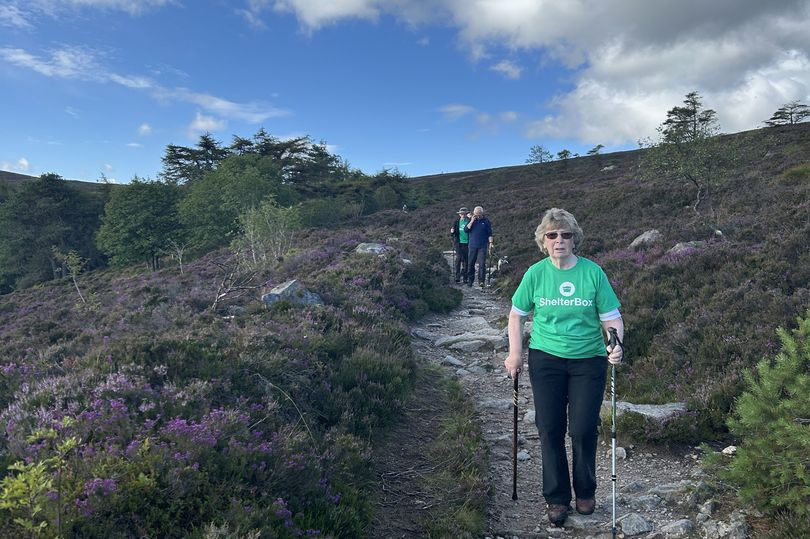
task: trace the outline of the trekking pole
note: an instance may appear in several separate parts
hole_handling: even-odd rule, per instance
[[[495,253],[494,246],[490,246],[488,254],[487,261],[486,282],[488,287],[492,286],[491,285],[491,275],[492,271],[491,266],[491,261],[490,259],[495,257]]]
[[[456,266],[456,259],[457,253],[456,244],[455,240],[451,240],[452,244],[452,250],[453,262],[451,270],[451,280],[455,281],[456,275],[455,276]]]
[[[484,275],[483,279],[481,283],[482,287],[489,284],[488,280],[489,268],[489,258],[490,251],[488,247],[483,253],[484,259],[483,263],[484,269]]]
[[[616,432],[616,368],[615,364],[611,364],[611,468],[612,490],[612,538],[616,539],[617,534],[616,521],[616,486],[617,482],[616,467],[616,441],[617,437]],[[612,350],[618,344],[623,350],[623,345],[619,339],[616,328],[610,327],[609,332],[610,336],[609,340],[609,344]]]
[[[513,461],[513,488],[512,499],[517,501],[517,457],[518,435],[518,381],[519,373],[515,373],[513,384],[513,449],[512,453]]]

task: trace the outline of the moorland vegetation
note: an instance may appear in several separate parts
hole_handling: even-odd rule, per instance
[[[743,497],[790,528],[807,524],[808,491],[810,342],[807,325],[810,302],[810,124],[778,121],[766,128],[732,135],[718,135],[715,115],[690,93],[683,106],[671,109],[656,141],[642,141],[640,150],[570,157],[519,166],[408,179],[393,171],[366,176],[307,138],[281,141],[263,131],[225,147],[206,134],[195,147],[168,146],[160,180],[78,187],[54,174],[1,185],[0,194],[0,369],[0,481],[0,534],[51,537],[236,537],[359,536],[366,530],[373,508],[369,456],[410,396],[421,366],[411,350],[407,321],[458,305],[459,293],[451,288],[441,251],[450,248],[446,224],[459,206],[483,205],[494,225],[496,255],[508,255],[510,264],[497,281],[499,292],[508,297],[525,269],[540,257],[532,234],[545,208],[562,206],[576,215],[587,237],[579,253],[603,265],[623,304],[628,364],[621,367],[618,391],[624,400],[651,403],[686,401],[688,411],[661,424],[628,415],[619,426],[624,435],[645,443],[738,442],[741,450],[732,462],[717,461],[717,477],[739,486]],[[483,456],[473,422],[465,415],[440,440],[457,455],[445,468],[456,491],[427,518],[435,536],[474,534],[480,529],[486,490]],[[293,278],[322,298],[324,305],[262,304],[260,294]],[[374,240],[389,248],[380,256],[355,253],[356,246]],[[658,242],[631,247],[634,239],[653,228],[661,233]]]

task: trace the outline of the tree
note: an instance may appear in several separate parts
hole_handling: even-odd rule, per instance
[[[600,155],[601,151],[604,147],[605,146],[601,144],[597,144],[596,146],[587,152],[588,157],[589,156]]]
[[[806,105],[802,104],[797,101],[793,101],[784,105],[777,110],[770,119],[764,122],[771,127],[781,125],[793,125],[802,122],[810,116],[810,108]]]
[[[169,144],[162,159],[163,169],[160,174],[161,178],[168,182],[178,184],[192,184],[202,178],[205,173],[216,169],[221,161],[230,155],[230,150],[221,146],[209,133],[204,133],[200,138],[195,148],[191,148]]]
[[[696,91],[686,95],[683,106],[677,106],[667,112],[667,119],[658,129],[660,140],[656,143],[640,141],[642,148],[646,147],[648,151],[643,154],[641,164],[642,175],[647,179],[666,178],[687,182],[695,189],[693,211],[699,216],[705,205],[709,217],[713,217],[713,195],[715,187],[723,176],[728,173],[737,158],[737,153],[734,147],[717,136],[719,130],[715,110],[703,109],[700,96]]]
[[[290,186],[285,184],[279,167],[274,158],[251,153],[240,156],[231,156],[224,160],[217,169],[206,173],[203,178],[191,185],[186,196],[179,204],[179,216],[188,233],[188,238],[193,249],[203,252],[227,244],[240,230],[239,216],[251,208],[257,206],[268,198],[272,198],[281,205],[287,206],[294,202],[296,197]]]
[[[112,263],[116,265],[125,265],[145,262],[152,271],[159,269],[160,254],[174,242],[182,242],[183,233],[178,218],[177,206],[182,194],[180,187],[170,182],[144,181],[136,177],[128,184],[114,190],[106,206],[102,224],[96,239],[97,243],[102,250],[109,255]]]
[[[36,283],[58,278],[67,274],[67,268],[54,255],[54,246],[62,252],[73,250],[87,260],[88,268],[104,265],[104,258],[94,245],[94,237],[98,229],[103,205],[102,194],[74,187],[73,182],[67,182],[57,175],[49,173],[33,180],[23,182],[0,207],[0,285],[7,290],[29,286]]]
[[[726,478],[739,487],[738,493],[742,499],[771,514],[783,511],[797,515],[806,521],[810,513],[810,392],[810,310],[803,319],[798,318],[798,327],[793,331],[777,330],[783,347],[775,359],[764,359],[758,363],[755,370],[744,372],[748,388],[737,400],[729,425],[731,432],[742,439],[739,449],[725,472]]]
[[[86,303],[78,284],[77,277],[83,270],[88,260],[83,259],[75,250],[71,250],[67,253],[62,253],[57,247],[53,247],[54,257],[66,267],[76,290],[82,303]]]
[[[570,158],[572,154],[569,150],[565,149],[563,149],[556,154],[558,159],[558,160],[565,161]]]
[[[667,118],[659,129],[662,136],[662,141],[666,143],[687,143],[706,139],[719,133],[715,110],[702,108],[702,100],[698,92],[694,91],[686,95],[682,107],[676,106],[667,112]]]
[[[601,151],[605,146],[601,144],[597,144],[596,146],[587,152],[586,156],[595,156],[597,164],[597,166],[602,167],[602,156]]]
[[[552,156],[551,152],[541,145],[535,145],[530,148],[529,158],[527,158],[526,163],[531,164],[539,164],[551,161],[552,160]]]
[[[295,233],[301,226],[301,219],[299,208],[295,206],[286,208],[278,206],[272,199],[267,199],[257,207],[250,208],[239,217],[242,232],[232,243],[232,248],[245,266],[250,269],[259,269],[282,258],[294,245]]]

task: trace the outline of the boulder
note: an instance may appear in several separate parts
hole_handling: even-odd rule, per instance
[[[652,229],[645,232],[636,237],[630,244],[630,248],[640,248],[650,246],[659,243],[663,240],[663,234],[656,229]]]
[[[391,249],[387,246],[379,243],[361,243],[355,248],[355,252],[361,254],[382,254]]]
[[[287,301],[294,304],[307,305],[323,305],[324,303],[320,296],[307,290],[296,280],[290,280],[275,287],[269,292],[265,294],[261,297],[263,303],[268,307],[279,301]]]
[[[668,251],[669,254],[675,255],[679,255],[688,254],[692,252],[696,251],[705,246],[706,242],[704,241],[690,241],[686,242],[679,242]]]

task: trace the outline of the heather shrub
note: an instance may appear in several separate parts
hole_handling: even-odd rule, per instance
[[[0,339],[8,352],[2,361],[0,429],[1,482],[31,484],[26,501],[0,509],[0,530],[16,536],[27,526],[42,526],[44,536],[121,537],[201,537],[217,528],[277,537],[362,535],[370,515],[368,495],[370,478],[366,443],[382,434],[412,390],[416,368],[405,318],[450,301],[440,290],[439,254],[424,251],[435,263],[406,263],[415,246],[403,240],[385,257],[355,255],[353,248],[365,238],[353,231],[323,232],[308,238],[307,249],[289,255],[277,267],[262,273],[266,288],[293,277],[326,299],[326,306],[298,306],[284,301],[267,310],[258,300],[259,288],[252,295],[230,300],[221,309],[235,316],[221,316],[209,308],[230,258],[221,252],[187,264],[182,275],[173,269],[149,275],[109,271],[107,280],[92,276],[80,285],[98,302],[98,309],[79,308],[70,283],[50,286],[47,298],[32,289],[12,295],[0,310]],[[391,291],[405,289],[408,293],[399,300]]]
[[[621,439],[621,444],[626,444],[630,442],[641,443],[649,443],[666,445],[671,444],[686,444],[691,443],[695,440],[705,439],[712,436],[713,432],[710,428],[696,421],[698,413],[688,410],[663,420],[654,419],[632,412],[624,412],[617,417],[617,430]],[[608,416],[602,429],[606,438],[609,436],[610,421]]]
[[[790,168],[781,174],[781,178],[782,178],[793,184],[801,184],[810,181],[810,163],[805,163]]]
[[[343,360],[331,380],[332,386],[341,389],[345,403],[342,420],[347,423],[349,431],[366,436],[374,434],[392,420],[401,406],[403,399],[412,387],[415,368],[414,358],[411,352],[403,348],[399,354],[387,354],[361,346],[353,354]]]

